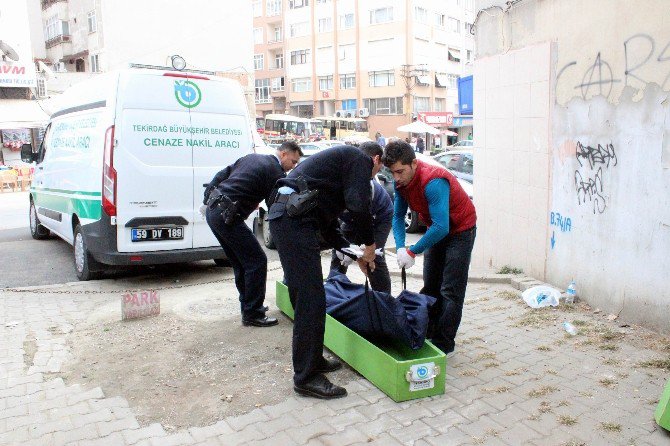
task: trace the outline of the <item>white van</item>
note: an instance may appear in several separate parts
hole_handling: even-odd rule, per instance
[[[46,130],[44,140],[37,151],[26,145],[22,151],[23,161],[37,163],[30,193],[30,227],[33,238],[43,239],[53,232],[74,246],[75,269],[80,280],[90,280],[107,265],[141,265],[212,259],[220,263],[226,256],[198,210],[202,203],[204,187],[220,169],[253,150],[252,132],[255,128],[249,116],[242,89],[236,81],[187,72],[144,69],[130,69],[101,75],[96,79],[77,84],[63,94]]]

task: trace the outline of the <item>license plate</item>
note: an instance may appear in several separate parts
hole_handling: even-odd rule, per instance
[[[180,240],[184,238],[184,231],[183,227],[167,227],[163,228],[144,229],[136,228],[131,229],[131,241],[134,242],[168,240]]]

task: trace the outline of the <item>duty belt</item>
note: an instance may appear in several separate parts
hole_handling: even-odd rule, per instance
[[[286,204],[288,201],[291,195],[289,194],[277,194],[277,196],[275,200],[275,204],[276,203]]]

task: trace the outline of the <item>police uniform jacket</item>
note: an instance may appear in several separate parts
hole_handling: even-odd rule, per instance
[[[370,212],[371,198],[370,182],[373,163],[370,157],[355,147],[342,145],[323,150],[303,160],[286,177],[277,181],[277,187],[288,186],[299,192],[301,182],[297,179],[302,176],[309,190],[318,190],[318,203],[315,213],[320,231],[325,241],[335,248],[347,247],[350,243],[341,235],[336,219],[347,209],[351,214],[353,227],[365,245],[374,244],[374,236],[372,216]]]
[[[234,202],[238,201],[238,212],[243,219],[247,218],[257,207],[260,202],[268,199],[278,179],[285,177],[285,173],[282,168],[277,157],[273,155],[265,155],[252,153],[240,158],[233,164],[218,172],[206,188],[204,199],[205,205],[211,191],[215,188]]]

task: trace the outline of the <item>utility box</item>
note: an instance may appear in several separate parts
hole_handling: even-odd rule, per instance
[[[458,79],[458,90],[459,110],[460,116],[467,115],[473,116],[473,76],[472,75],[464,77]]]
[[[444,394],[445,390],[446,355],[426,340],[421,349],[415,351],[399,343],[391,343],[384,345],[375,345],[345,326],[329,315],[326,315],[324,345],[396,402]],[[278,281],[276,287],[276,303],[280,310],[293,319],[294,313],[286,285]]]
[[[665,429],[670,431],[670,380],[668,380],[663,393],[661,397],[655,413],[655,419],[658,424]]]

